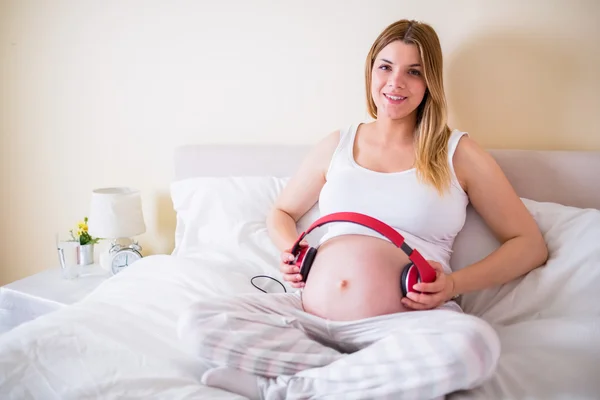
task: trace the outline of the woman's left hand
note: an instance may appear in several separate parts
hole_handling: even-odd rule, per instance
[[[441,264],[435,261],[427,260],[432,267],[436,270],[436,281],[428,283],[421,282],[414,285],[414,289],[422,293],[417,293],[411,292],[401,300],[402,304],[408,308],[416,310],[422,310],[433,309],[441,305],[449,300],[453,297],[454,285],[453,277],[445,273]]]

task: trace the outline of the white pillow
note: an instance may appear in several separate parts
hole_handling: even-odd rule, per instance
[[[171,195],[177,218],[174,255],[201,261],[212,260],[222,262],[238,262],[241,269],[250,276],[261,273],[268,274],[279,279],[279,251],[273,243],[268,234],[266,223],[267,216],[278,196],[288,181],[290,177],[197,177],[174,182],[171,186]],[[318,206],[316,205],[303,216],[297,224],[299,233],[310,225],[318,216]],[[316,230],[310,241],[317,240],[322,233]]]
[[[549,258],[545,265],[536,269],[524,276],[504,285],[464,295],[460,301],[464,310],[497,325],[506,325],[531,319],[600,316],[600,211],[593,209],[583,209],[552,203],[538,202],[526,199],[522,199],[540,228],[549,249]],[[469,206],[465,226],[456,238],[451,264],[452,270],[458,270],[485,257],[500,246],[498,242],[480,216]]]

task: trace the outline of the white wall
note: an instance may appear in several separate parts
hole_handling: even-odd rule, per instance
[[[148,232],[139,238],[146,254],[171,252],[175,219],[168,194],[173,147],[188,143],[256,143],[260,142],[313,143],[334,128],[366,118],[363,82],[364,58],[373,40],[387,24],[404,17],[430,22],[439,33],[445,56],[447,92],[453,126],[468,131],[485,147],[556,149],[600,149],[599,111],[600,107],[600,1],[441,0],[437,1],[332,0],[290,1],[233,1],[1,0],[0,5],[0,133],[2,178],[0,201],[0,285],[55,265],[54,233],[65,232],[87,213],[92,188],[127,184],[142,190]]]

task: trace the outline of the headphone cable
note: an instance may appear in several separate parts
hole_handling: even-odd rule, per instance
[[[264,275],[258,275],[251,278],[251,284],[256,288],[261,291],[265,293],[269,293],[268,292],[261,288],[255,285],[253,281],[254,279],[262,277],[263,278],[268,278],[273,280],[280,284],[283,288],[285,293],[287,293],[287,291],[284,285],[278,280],[272,277]]]

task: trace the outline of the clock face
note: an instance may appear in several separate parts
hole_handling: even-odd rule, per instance
[[[141,255],[137,251],[129,249],[124,249],[117,252],[112,259],[111,268],[113,273],[115,274],[119,272],[141,258]]]

